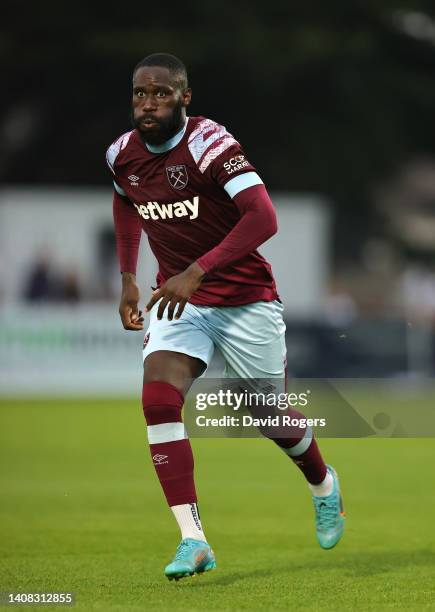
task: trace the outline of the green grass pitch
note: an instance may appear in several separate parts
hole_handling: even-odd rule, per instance
[[[78,600],[73,610],[290,610],[435,610],[435,442],[430,439],[356,439],[320,441],[325,456],[339,471],[347,515],[346,534],[336,550],[322,551],[315,541],[311,500],[301,474],[270,441],[258,439],[193,439],[201,514],[209,541],[216,552],[218,569],[204,576],[168,583],[162,572],[179,542],[178,530],[161,493],[148,452],[143,418],[138,400],[113,400],[3,401],[0,406],[0,589],[25,592],[74,591]],[[40,610],[45,607],[26,606],[19,609]]]

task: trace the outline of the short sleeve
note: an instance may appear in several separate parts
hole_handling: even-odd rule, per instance
[[[232,199],[242,190],[255,185],[263,184],[263,182],[257,173],[255,168],[249,161],[239,143],[237,142],[230,147],[216,158],[211,165],[210,170],[210,177],[225,190]]]
[[[118,156],[123,149],[125,149],[134,130],[132,130],[123,134],[115,141],[109,146],[106,152],[106,162],[112,174],[116,177],[116,171],[115,164]]]
[[[209,119],[203,119],[189,137],[188,146],[200,172],[209,177],[226,191],[232,198],[242,190],[254,185],[262,184],[263,182],[252,165],[247,158],[240,144],[224,127]]]

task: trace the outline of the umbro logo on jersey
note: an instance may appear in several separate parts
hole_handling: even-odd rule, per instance
[[[130,181],[130,185],[133,186],[137,186],[139,185],[138,180],[139,182],[139,177],[136,177],[138,176],[131,174],[133,175],[128,176],[128,180]]]
[[[172,187],[179,190],[183,189],[187,186],[188,180],[188,176],[186,167],[183,163],[183,165],[177,165],[166,167],[166,172],[169,183]]]
[[[150,201],[145,204],[138,204],[134,203],[134,205],[140,215],[145,219],[160,220],[187,217],[191,220],[198,218],[199,202],[199,197],[195,196],[192,200],[187,199],[173,203],[161,204],[155,201]]]
[[[168,456],[159,454],[155,454],[152,458],[154,463],[154,465],[161,465],[166,464],[169,462],[164,460],[168,459]]]

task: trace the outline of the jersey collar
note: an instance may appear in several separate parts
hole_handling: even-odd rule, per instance
[[[180,131],[175,134],[172,138],[165,142],[160,145],[153,145],[145,143],[146,147],[150,152],[155,153],[163,153],[168,151],[176,146],[180,142],[184,135],[187,127],[189,118],[187,117],[183,127]]]

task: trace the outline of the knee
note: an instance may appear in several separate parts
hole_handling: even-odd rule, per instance
[[[177,388],[168,383],[157,381],[144,383],[142,393],[142,404],[145,418],[148,425],[152,425],[164,423],[181,422],[181,413],[184,400],[183,396]]]

